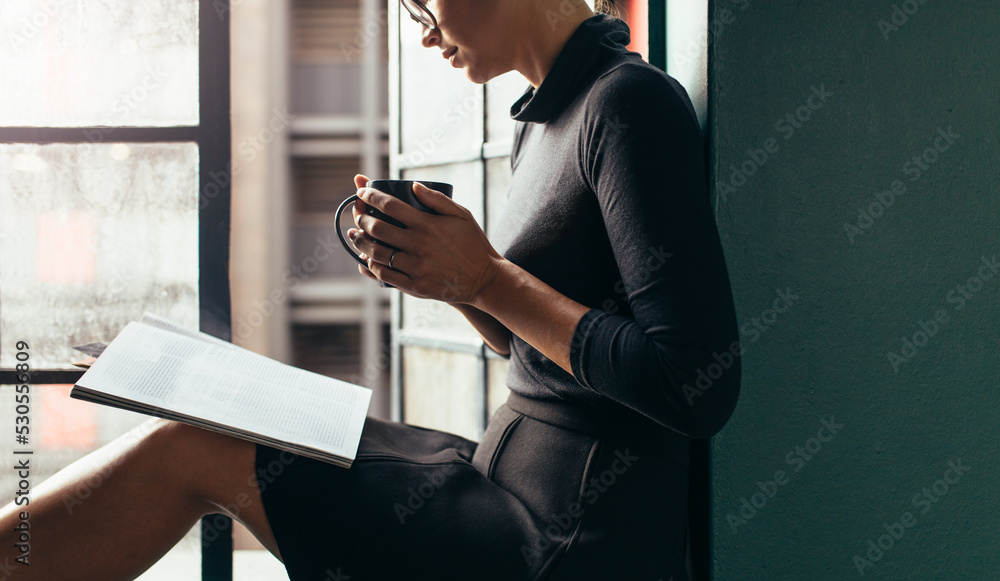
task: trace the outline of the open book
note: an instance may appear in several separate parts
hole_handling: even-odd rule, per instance
[[[71,397],[178,421],[328,462],[349,468],[355,458],[372,393],[370,389],[286,365],[206,334],[186,328],[147,311],[139,322],[130,322],[99,354],[71,391]]]

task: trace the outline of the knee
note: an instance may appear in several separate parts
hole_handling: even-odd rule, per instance
[[[234,496],[245,491],[255,491],[256,487],[253,478],[256,459],[256,443],[185,424],[180,424],[172,428],[178,433],[174,441],[178,450],[177,457],[181,459],[181,468],[187,470],[194,482],[193,488],[198,494],[200,498],[218,507],[225,507]]]
[[[186,466],[190,469],[198,467],[205,457],[213,455],[213,447],[218,446],[218,441],[212,437],[215,433],[181,422],[160,418],[152,418],[133,429],[145,453],[158,459],[158,463],[165,468],[170,469]],[[173,473],[180,473],[179,471],[169,470]]]
[[[157,448],[163,455],[164,460],[184,465],[190,470],[199,470],[206,466],[215,466],[229,457],[252,454],[256,446],[251,442],[177,421],[155,418],[149,422],[148,436],[152,446]]]
[[[183,489],[199,500],[217,506],[220,492],[231,494],[232,490],[253,474],[256,446],[251,442],[180,422],[158,418],[151,422],[145,439],[148,445],[148,452],[157,458],[165,474],[178,479]]]

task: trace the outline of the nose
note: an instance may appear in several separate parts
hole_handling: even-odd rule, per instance
[[[421,43],[426,48],[430,48],[440,43],[440,30],[436,27],[432,28],[422,24],[422,34]]]

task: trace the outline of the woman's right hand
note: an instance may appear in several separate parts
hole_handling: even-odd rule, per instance
[[[494,317],[471,305],[460,303],[451,303],[472,325],[491,349],[501,355],[510,356],[510,331]],[[355,224],[360,216],[367,213],[368,207],[363,200],[358,199],[353,205],[352,211]],[[355,184],[358,189],[365,187],[370,179],[360,174],[355,177]],[[378,280],[371,272],[361,268],[365,276],[373,280]]]

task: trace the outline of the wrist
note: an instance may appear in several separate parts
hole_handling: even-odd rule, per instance
[[[518,268],[507,259],[500,257],[494,259],[496,262],[493,268],[493,273],[484,283],[468,305],[483,312],[492,314],[503,299],[508,293],[515,275],[514,270]]]

